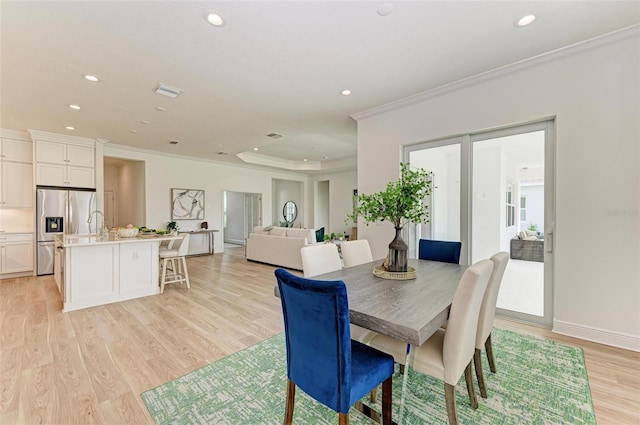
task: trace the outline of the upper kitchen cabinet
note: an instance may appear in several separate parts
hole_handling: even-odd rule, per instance
[[[95,188],[95,158],[96,154],[95,145],[95,140],[71,136],[60,135],[30,130],[35,144],[36,185],[71,187],[86,188]]]
[[[29,139],[29,134],[10,130],[1,129],[0,132],[0,174],[1,179],[0,190],[0,208],[31,208],[33,205],[33,167],[32,163],[33,153],[32,143]]]

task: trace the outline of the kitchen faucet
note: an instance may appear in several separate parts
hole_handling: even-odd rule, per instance
[[[105,226],[104,219],[104,215],[101,211],[97,210],[95,210],[91,212],[90,211],[89,216],[87,222],[88,224],[89,222],[89,231],[91,234],[90,230],[92,221],[92,217],[95,213],[97,217],[98,213],[102,218],[103,223],[103,227]],[[96,234],[98,234],[98,221],[96,224]]]

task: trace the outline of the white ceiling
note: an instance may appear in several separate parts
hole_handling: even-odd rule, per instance
[[[399,99],[640,22],[640,1],[393,1],[393,13],[382,17],[376,12],[382,1],[183,2],[137,1],[4,1],[0,2],[0,127],[20,130],[33,129],[103,139],[121,145],[240,164],[239,154],[250,161],[296,170],[338,170],[356,166],[356,123],[350,115]],[[175,100],[153,93],[159,82],[185,90]],[[205,22],[204,13],[214,10],[226,18],[226,25],[216,28]],[[515,28],[514,20],[533,12],[539,19],[529,27]],[[83,73],[100,76],[100,83],[89,83],[82,78]],[[273,131],[284,136],[276,141],[266,136]],[[339,93],[346,87],[354,93],[347,98]],[[81,105],[81,111],[70,110],[69,104]],[[72,132],[64,129],[68,124],[78,128]]]

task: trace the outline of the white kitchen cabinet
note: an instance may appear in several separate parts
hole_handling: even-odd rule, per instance
[[[8,138],[0,138],[0,159],[7,161],[26,162],[31,163],[33,160],[33,153],[32,142],[28,141]]]
[[[2,182],[0,186],[0,207],[21,208],[31,208],[33,205],[33,179],[32,164],[6,161],[0,161],[0,175],[2,178]]]
[[[90,188],[95,188],[95,147],[89,139],[82,139],[74,138],[72,142],[64,142],[59,135],[54,135],[32,131],[35,140],[36,180],[36,185]],[[42,140],[42,137],[55,139],[57,140]]]
[[[12,274],[13,273],[32,272],[34,267],[33,258],[34,247],[32,234],[0,234],[0,275]]]
[[[33,205],[33,180],[32,157],[33,155],[31,142],[3,137],[0,140],[0,175],[1,179],[0,190],[0,207],[9,208],[31,208]]]
[[[94,167],[95,148],[91,146],[83,146],[67,143],[38,140],[36,142],[36,162],[43,162],[57,164],[77,166],[88,167]]]
[[[94,168],[79,167],[45,163],[36,163],[36,181],[38,185],[70,187],[95,188],[95,172]]]

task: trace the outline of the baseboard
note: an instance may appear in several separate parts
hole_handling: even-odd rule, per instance
[[[633,351],[640,352],[640,337],[623,333],[613,332],[601,329],[555,320],[554,321],[552,332],[564,335],[578,338],[594,342],[621,348]]]

